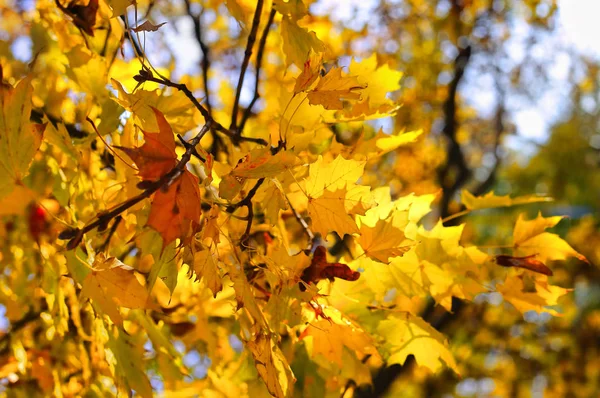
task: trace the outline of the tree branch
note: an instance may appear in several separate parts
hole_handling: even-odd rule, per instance
[[[212,109],[209,90],[209,81],[208,74],[210,67],[210,49],[203,40],[202,35],[202,29],[200,21],[201,14],[195,16],[192,12],[190,0],[185,0],[187,14],[191,17],[194,24],[195,37],[200,47],[202,54],[202,58],[201,62],[203,82],[204,86],[206,107],[209,115],[212,115]]]
[[[239,127],[240,134],[242,133],[246,123],[252,113],[252,109],[256,102],[260,98],[259,87],[260,77],[260,73],[262,65],[262,61],[266,44],[267,38],[271,27],[273,23],[276,12],[275,9],[272,8],[270,12],[268,20],[266,25],[262,33],[258,48],[255,72],[255,77],[254,94],[252,99],[249,105],[244,111]]]
[[[448,158],[447,163],[439,172],[439,180],[443,190],[442,198],[440,204],[440,214],[442,218],[446,218],[449,214],[449,204],[457,190],[467,181],[471,174],[471,172],[467,166],[461,147],[456,138],[456,133],[458,129],[458,123],[456,119],[458,87],[464,75],[465,70],[471,56],[471,46],[468,46],[461,50],[455,60],[454,66],[455,72],[449,87],[448,96],[444,104],[444,126],[443,133],[449,139]],[[448,181],[449,172],[455,172],[456,174],[452,181]]]
[[[182,91],[200,112],[205,119],[206,123],[211,126],[210,128],[222,133],[231,138],[234,144],[236,144],[243,141],[256,143],[260,145],[269,145],[263,138],[243,137],[239,135],[236,135],[219,123],[214,120],[207,110],[194,96],[187,86],[184,84],[175,83],[165,78],[160,78],[160,79],[150,75],[141,75],[139,74],[134,77],[137,81],[150,81],[174,88],[180,91]]]
[[[236,132],[237,126],[237,116],[240,98],[244,80],[246,71],[252,54],[252,49],[255,42],[260,21],[264,0],[258,0],[251,27],[241,67],[236,91],[236,95],[233,106],[231,121],[230,130],[235,132],[236,135],[241,135],[241,131]]]

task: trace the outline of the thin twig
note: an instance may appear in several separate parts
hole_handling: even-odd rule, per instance
[[[187,86],[182,83],[175,83],[165,78],[160,79],[153,76],[145,75],[144,76],[138,75],[136,77],[141,80],[150,81],[174,88],[180,91],[182,91],[200,112],[205,119],[206,123],[211,125],[211,128],[222,133],[231,138],[234,144],[243,141],[256,143],[260,145],[269,145],[264,139],[258,138],[237,136],[228,129],[213,119],[206,108],[197,100]]]
[[[301,216],[293,206],[286,194],[285,196],[286,200],[288,203],[288,205],[294,216],[298,222],[302,227],[304,231],[307,235],[311,242],[314,240],[315,236],[314,234],[308,225],[306,221]]]
[[[120,215],[115,218],[115,219],[112,225],[104,242],[98,249],[99,252],[103,252],[109,246],[110,242],[111,239],[114,234],[115,233],[118,226],[122,220],[122,216]]]
[[[238,129],[241,135],[247,121],[252,113],[252,109],[256,102],[260,98],[259,87],[260,77],[260,73],[262,65],[262,61],[266,44],[267,38],[271,27],[273,23],[276,12],[275,9],[272,8],[266,25],[262,33],[258,48],[255,72],[255,77],[254,94],[252,99],[250,103],[244,112]]]
[[[237,86],[236,95],[233,106],[231,121],[230,130],[235,132],[237,127],[237,115],[241,93],[246,71],[252,54],[252,49],[255,42],[260,21],[264,0],[258,0],[252,23],[251,29],[249,35],[243,61],[241,66],[239,79]],[[237,131],[237,135],[241,135],[241,131]]]
[[[202,54],[202,58],[201,62],[202,68],[202,73],[205,96],[206,107],[209,115],[212,115],[212,108],[210,99],[208,74],[210,67],[210,49],[203,40],[202,33],[202,27],[200,22],[201,15],[195,15],[192,13],[190,0],[185,0],[187,14],[191,17],[194,24],[195,37],[200,47]]]

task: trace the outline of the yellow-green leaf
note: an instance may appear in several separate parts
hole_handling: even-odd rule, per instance
[[[489,208],[504,207],[514,206],[524,204],[540,202],[552,201],[552,198],[536,196],[525,196],[513,198],[507,195],[505,196],[497,196],[492,191],[482,196],[476,197],[464,189],[461,194],[461,201],[466,208],[470,210],[473,210]]]
[[[457,373],[459,373],[457,365],[448,347],[448,344],[444,336],[421,318],[407,313],[402,315],[390,317],[381,322],[377,330],[380,335],[384,338],[384,346],[388,354],[388,364],[404,364],[408,355],[414,355],[416,361],[418,365],[426,367],[435,373],[442,368],[443,364],[449,367]]]
[[[21,184],[22,180],[28,173],[31,162],[41,143],[45,125],[31,124],[30,119],[32,105],[31,101],[33,89],[31,83],[31,77],[27,77],[19,82],[15,88],[0,82],[0,182],[0,198],[5,196],[13,190],[16,184]]]

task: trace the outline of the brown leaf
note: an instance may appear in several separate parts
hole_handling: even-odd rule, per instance
[[[93,29],[96,21],[96,16],[98,8],[98,0],[89,0],[87,5],[76,4],[76,1],[72,1],[67,7],[61,7],[63,11],[71,17],[75,25],[87,34],[93,37],[95,33]]]
[[[527,269],[527,270],[549,276],[553,276],[553,271],[540,261],[534,258],[537,254],[527,256],[522,257],[518,257],[507,255],[498,255],[494,257],[493,261],[499,265],[505,267],[511,267]]]
[[[359,279],[360,273],[351,269],[346,264],[338,263],[331,263],[327,262],[326,253],[328,252],[324,246],[318,246],[315,251],[310,266],[304,270],[301,280],[308,284],[311,283],[315,284],[319,281],[325,279],[332,281],[336,278],[342,279],[350,281],[355,281]]]
[[[160,27],[166,24],[166,22],[161,23],[157,25],[152,24],[150,21],[146,20],[145,22],[132,29],[131,30],[135,32],[143,32],[141,31],[148,32],[153,32],[157,31]]]

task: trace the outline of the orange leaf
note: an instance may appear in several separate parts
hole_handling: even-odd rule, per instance
[[[171,184],[166,192],[159,190],[154,196],[148,221],[148,225],[160,233],[164,241],[165,246],[176,239],[189,236],[195,228],[199,221],[201,213],[201,200],[198,185],[198,178],[186,170],[180,178],[175,183]]]
[[[199,221],[201,213],[201,202],[198,178],[186,169],[178,179],[170,184],[166,191],[160,190],[154,194],[148,224],[162,235],[165,246],[177,238],[188,237],[195,229]],[[140,148],[129,148],[117,147],[126,153],[135,162],[139,169],[138,175],[144,180],[156,181],[175,167],[177,162],[173,132],[171,127],[162,113],[157,109],[152,107],[159,129],[159,133],[152,133],[144,132],[145,142]]]
[[[138,175],[144,180],[157,180],[172,169],[176,164],[175,142],[173,136],[173,131],[162,113],[157,108],[151,107],[154,113],[159,127],[159,133],[151,133],[144,131],[145,143],[139,148],[127,148],[115,146],[124,151],[135,163],[139,170]]]

